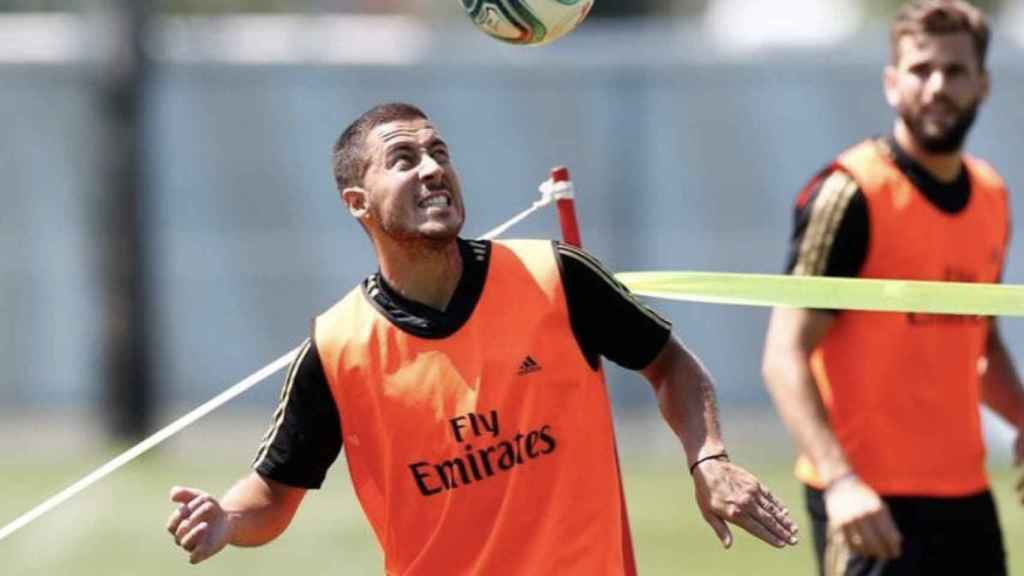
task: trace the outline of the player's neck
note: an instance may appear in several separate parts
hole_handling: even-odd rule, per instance
[[[910,131],[902,121],[897,121],[894,132],[894,136],[897,143],[906,154],[935,178],[938,182],[949,183],[954,181],[959,177],[963,167],[960,150],[944,153],[936,153],[928,151],[919,146]]]
[[[405,298],[442,311],[446,309],[457,287],[462,275],[463,265],[458,243],[454,240],[441,245],[419,244],[408,246],[379,246],[377,251],[381,274],[389,286]]]

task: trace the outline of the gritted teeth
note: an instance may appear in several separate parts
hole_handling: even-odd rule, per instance
[[[439,195],[434,195],[426,198],[419,202],[419,206],[426,208],[433,207],[451,207],[451,198],[446,194],[441,194]]]

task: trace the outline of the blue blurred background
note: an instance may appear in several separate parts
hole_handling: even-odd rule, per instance
[[[893,117],[882,96],[881,73],[889,55],[886,22],[900,2],[893,0],[598,0],[594,13],[575,33],[547,47],[527,48],[503,45],[474,29],[457,0],[248,0],[0,0],[0,451],[0,525],[79,477],[121,447],[151,432],[292,348],[308,334],[311,319],[375,269],[373,254],[362,230],[343,210],[330,173],[330,147],[341,130],[367,108],[391,99],[416,103],[431,115],[450,144],[469,206],[466,236],[479,235],[531,205],[553,165],[567,164],[574,178],[584,246],[616,271],[661,269],[777,273],[783,269],[795,196],[808,178],[846,146],[890,130]],[[121,554],[135,548],[146,574],[171,573],[162,556],[180,560],[158,529],[170,484],[194,481],[216,493],[243,472],[275,407],[282,378],[278,374],[170,443],[172,459],[121,472],[37,530],[63,534],[48,565],[35,553],[44,546],[28,529],[10,573],[138,574]],[[802,506],[786,470],[791,450],[758,375],[767,309],[652,301],[716,376],[730,448],[745,462],[760,461],[795,509]],[[724,563],[696,512],[673,508],[682,474],[678,445],[659,421],[650,390],[636,375],[608,368],[625,458],[647,450],[649,463],[626,476],[645,573],[664,562],[664,573],[675,573],[677,549],[679,515],[689,518],[702,543],[686,550],[709,555],[700,574],[739,574],[748,569]],[[1024,2],[986,1],[995,30],[990,59],[994,90],[969,141],[969,150],[993,162],[1014,191],[1024,185],[1024,107]],[[347,488],[325,509],[344,510],[367,567],[380,563]],[[258,556],[221,573],[274,573],[308,552],[303,545],[276,552],[279,565]],[[554,238],[559,234],[555,211],[546,208],[513,229],[510,236]],[[993,457],[1004,469],[999,489],[1009,492],[1006,458],[1010,430],[988,418]],[[324,519],[292,529],[335,544],[341,524],[317,507]],[[1024,247],[1018,233],[1011,246],[1005,281],[1024,284]],[[1001,323],[1011,354],[1024,357],[1024,322],[1008,318]],[[80,518],[88,518],[96,539],[133,542],[118,554],[75,535]],[[736,553],[760,573],[775,562],[756,548]],[[1008,523],[1024,534],[1019,510],[1010,509]],[[1020,202],[1012,197],[1015,222],[1024,220]],[[794,561],[810,574],[810,552]],[[777,574],[798,573],[792,564],[778,564]]]
[[[452,146],[468,198],[468,235],[479,234],[528,206],[551,166],[564,163],[574,173],[584,245],[615,270],[672,269],[775,273],[783,267],[794,197],[807,178],[847,144],[888,131],[893,120],[881,92],[881,69],[888,57],[885,23],[893,3],[813,0],[633,3],[597,0],[598,10],[575,34],[544,48],[502,45],[478,32],[462,15],[459,2],[164,2],[154,4],[142,46],[147,62],[140,118],[139,222],[147,349],[155,406],[168,413],[199,402],[293,346],[308,333],[309,320],[374,268],[372,252],[360,228],[343,211],[330,174],[329,148],[343,127],[368,107],[386,100],[413,101],[433,116]],[[0,16],[0,319],[0,407],[5,411],[83,410],[100,419],[106,412],[105,326],[127,312],[104,305],[104,261],[120,241],[103,214],[115,203],[108,171],[113,138],[106,87],[117,69],[114,3],[7,2]],[[758,367],[767,310],[655,302],[717,376],[723,404],[767,406]],[[990,3],[996,30],[990,60],[995,88],[969,143],[970,150],[990,160],[1015,188],[1023,182],[1024,12],[1018,3]],[[543,211],[513,230],[513,236],[557,237],[554,211]],[[623,408],[649,402],[649,392],[615,372],[611,388]],[[1024,350],[1024,325],[1009,319],[1003,328],[1014,352]],[[1022,281],[1020,235],[1011,250],[1006,281]],[[279,386],[263,385],[240,402],[267,404]]]

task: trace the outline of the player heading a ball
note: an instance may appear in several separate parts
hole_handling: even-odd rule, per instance
[[[477,27],[492,37],[509,43],[525,45],[542,45],[553,41],[567,34],[577,27],[588,14],[595,0],[461,0],[468,15]]]

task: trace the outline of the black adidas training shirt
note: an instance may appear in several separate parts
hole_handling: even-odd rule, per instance
[[[592,367],[597,368],[601,356],[629,369],[638,370],[650,364],[668,340],[671,330],[670,323],[639,302],[592,255],[556,241],[553,245],[561,273],[572,329],[582,352]],[[295,487],[314,489],[321,487],[329,468],[340,454],[342,443],[339,417],[314,341],[306,341],[288,371],[278,407],[253,464],[254,469],[264,477]],[[482,293],[490,259],[491,242],[487,241],[458,240],[463,263],[463,274],[446,310],[440,311],[405,298],[389,287],[378,272],[362,282],[362,290],[378,310],[402,330],[422,338],[445,338],[455,333],[469,318]]]

